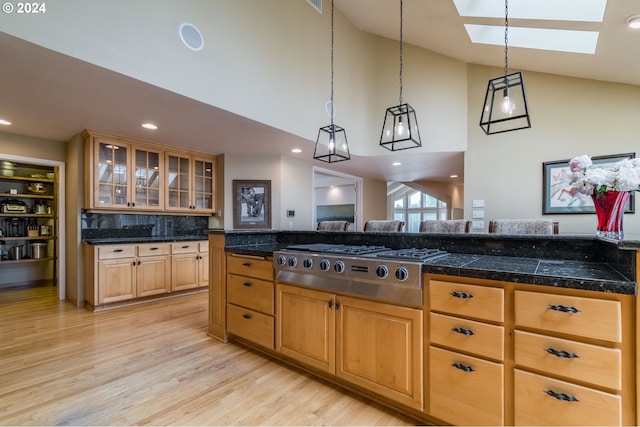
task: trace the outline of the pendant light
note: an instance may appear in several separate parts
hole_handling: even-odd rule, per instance
[[[505,21],[504,76],[489,80],[480,122],[481,127],[487,135],[512,131],[531,127],[530,119],[527,102],[522,72],[508,74],[508,0],[505,0]]]
[[[403,81],[402,77],[403,67],[403,0],[400,0],[400,61],[399,84],[400,88],[399,105],[387,108],[380,140],[380,145],[392,151],[408,149],[422,146],[418,126],[415,110],[407,103],[403,104],[402,99]]]
[[[345,129],[334,124],[334,115],[335,111],[334,102],[334,25],[334,1],[331,2],[331,100],[327,110],[330,115],[331,120],[331,124],[320,128],[318,134],[314,154],[314,159],[330,163],[349,160],[350,156]]]

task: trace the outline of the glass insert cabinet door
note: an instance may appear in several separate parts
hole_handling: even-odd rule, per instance
[[[161,163],[161,152],[157,151],[135,148],[135,165],[134,174],[135,196],[135,207],[160,209],[163,207],[162,202],[162,183],[163,177],[161,173],[162,168]]]
[[[97,189],[96,196],[97,207],[119,205],[126,206],[129,201],[128,196],[128,185],[127,181],[128,175],[128,146],[108,141],[101,141],[98,146],[97,177]]]
[[[191,189],[190,158],[173,155],[168,155],[168,180],[167,207],[176,209],[191,209],[192,205],[190,195]]]
[[[194,209],[205,209],[209,210],[213,209],[213,162],[204,160],[194,159],[194,202],[195,206]]]

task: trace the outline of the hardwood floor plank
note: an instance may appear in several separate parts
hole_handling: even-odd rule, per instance
[[[199,293],[94,313],[57,300],[57,287],[43,287],[0,292],[0,425],[415,425],[415,421],[331,384],[235,344],[223,344],[207,336],[207,293]]]

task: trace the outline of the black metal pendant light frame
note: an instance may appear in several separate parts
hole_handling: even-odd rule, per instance
[[[504,53],[505,57],[504,76],[489,80],[480,121],[480,125],[487,135],[529,128],[531,124],[522,72],[508,73],[508,0],[505,0],[505,44]]]
[[[350,154],[345,129],[334,124],[334,115],[335,111],[334,104],[334,13],[334,1],[331,1],[331,101],[330,112],[331,124],[320,128],[318,134],[313,158],[324,162],[331,163],[348,160],[350,159]]]
[[[395,151],[418,147],[422,147],[415,110],[407,103],[403,103],[402,99],[403,81],[402,77],[403,69],[403,0],[400,0],[400,67],[399,78],[400,88],[399,105],[387,109],[386,112],[380,139],[380,145],[392,151]]]

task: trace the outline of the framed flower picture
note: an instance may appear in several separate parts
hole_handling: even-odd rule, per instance
[[[232,180],[234,199],[233,210],[233,229],[271,229],[271,180]]]
[[[569,167],[570,158],[565,160],[551,161],[543,163],[543,199],[542,214],[564,214],[595,213],[595,209],[591,196],[577,192],[573,190],[570,183],[571,179],[571,171]],[[603,168],[613,167],[615,163],[621,160],[635,158],[635,153],[620,154],[601,156],[595,156],[591,158],[594,165]],[[635,213],[635,192],[632,192],[625,208],[625,213]]]

